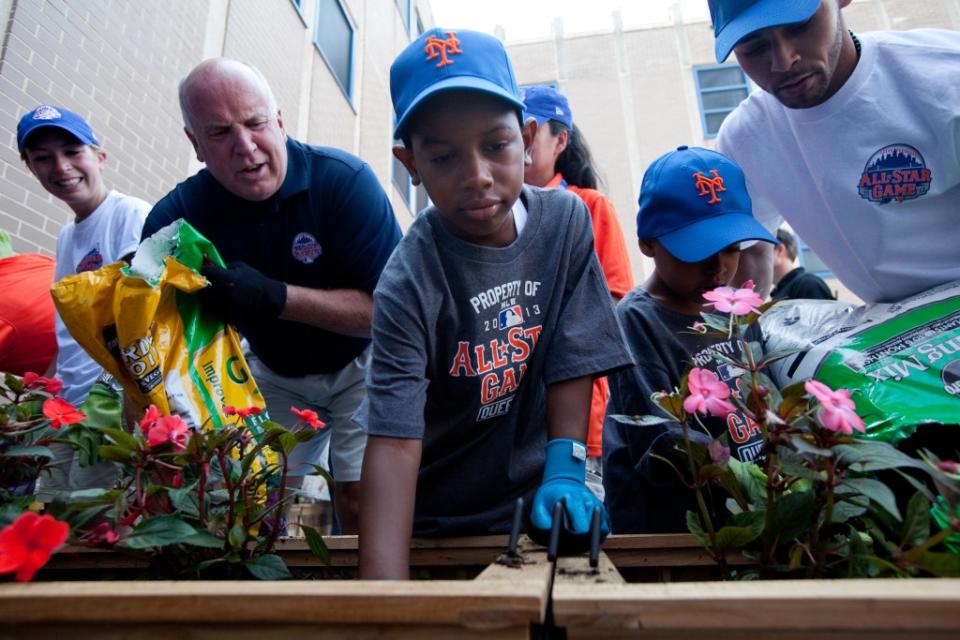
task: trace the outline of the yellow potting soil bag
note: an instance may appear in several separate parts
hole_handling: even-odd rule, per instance
[[[52,290],[55,304],[70,333],[95,361],[116,378],[140,414],[152,403],[165,414],[177,414],[195,428],[217,428],[223,424],[223,406],[260,407],[264,413],[246,419],[247,426],[254,430],[267,419],[264,401],[247,367],[236,330],[202,311],[193,293],[208,284],[199,271],[205,259],[222,266],[223,262],[214,246],[185,221],[179,220],[158,231],[141,245],[130,267],[121,262],[67,277],[56,283]]]

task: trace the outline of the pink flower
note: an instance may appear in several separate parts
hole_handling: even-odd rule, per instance
[[[732,287],[726,286],[716,288],[703,294],[704,298],[719,312],[728,312],[738,316],[750,313],[761,313],[757,307],[763,305],[763,300],[753,289],[753,281],[747,281],[742,288],[736,289]]]
[[[144,416],[140,422],[140,426],[142,435],[147,436],[152,426],[163,416],[159,410],[155,405],[151,404],[145,412]]]
[[[57,520],[49,515],[40,516],[34,512],[28,511],[19,516],[14,522],[0,532],[0,574],[15,572],[15,580],[24,582],[31,580],[37,571],[47,563],[52,555],[67,539],[69,532],[69,524]]]
[[[112,529],[109,523],[104,522],[99,524],[87,534],[87,540],[90,544],[99,545],[112,545],[118,541],[119,537],[118,533]]]
[[[937,465],[940,470],[946,473],[951,474],[956,474],[960,473],[960,463],[950,460],[941,460]]]
[[[235,415],[243,419],[245,419],[253,415],[260,415],[263,410],[259,407],[253,406],[245,408],[238,408],[231,406],[224,406],[223,411],[225,416],[230,416]]]
[[[169,443],[173,445],[174,450],[179,451],[185,449],[190,432],[189,427],[185,421],[178,416],[165,416],[155,421],[150,427],[147,435],[148,443],[151,448]]]
[[[698,333],[704,334],[708,332],[708,328],[703,322],[697,321],[690,326],[692,330]]]
[[[291,406],[290,410],[306,424],[316,430],[323,429],[326,425],[319,417],[317,413],[311,410],[302,410],[295,407]]]
[[[699,413],[703,415],[711,415],[717,417],[723,417],[735,411],[735,407],[725,399],[730,396],[730,388],[720,380],[714,372],[699,368],[692,368],[688,375],[687,381],[690,394],[683,402],[683,408],[688,413]]]
[[[58,378],[54,377],[52,378],[39,375],[33,372],[25,372],[22,379],[25,386],[29,389],[35,389],[39,388],[51,395],[57,395],[63,389],[63,382]]]
[[[710,458],[713,463],[721,467],[726,466],[730,457],[730,448],[723,445],[720,440],[712,440],[707,448]]]
[[[76,407],[68,402],[60,398],[49,398],[42,404],[42,411],[45,416],[51,420],[51,427],[54,429],[59,429],[61,425],[68,425],[78,423],[86,418],[86,414],[76,409]]]
[[[854,430],[865,433],[865,427],[863,421],[855,412],[855,404],[851,398],[850,391],[845,389],[833,390],[821,382],[814,380],[807,380],[804,385],[806,391],[817,399],[821,406],[819,414],[820,421],[826,429],[835,432],[839,431],[847,435],[852,435]]]

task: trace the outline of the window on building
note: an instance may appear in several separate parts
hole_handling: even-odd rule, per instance
[[[303,13],[303,0],[290,0],[298,16],[305,27],[307,26],[306,20]]]
[[[749,88],[746,76],[737,64],[726,64],[697,67],[694,68],[694,75],[700,107],[703,130],[706,138],[715,137],[724,119],[746,98],[749,93]]]
[[[429,205],[429,199],[423,185],[414,186],[406,168],[394,155],[391,166],[391,180],[393,185],[401,196],[411,215],[415,216],[421,211]]]
[[[419,36],[424,33],[424,26],[419,10],[416,13],[416,32],[414,35],[415,38]]]
[[[398,8],[405,31],[409,34],[411,29],[412,0],[395,0]]]
[[[352,79],[355,29],[341,0],[317,0],[317,13],[315,22],[314,43],[335,78],[348,99],[352,99]]]

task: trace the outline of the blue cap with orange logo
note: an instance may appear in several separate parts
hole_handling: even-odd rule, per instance
[[[500,97],[521,111],[524,107],[512,65],[502,43],[495,37],[474,31],[434,28],[424,33],[399,54],[391,66],[390,73],[391,95],[396,117],[394,137],[401,138],[412,114],[426,99],[440,92],[461,89],[477,91]]]
[[[715,36],[715,54],[718,62],[723,62],[737,43],[752,33],[768,28],[807,21],[815,13],[821,4],[821,0],[708,0]]]
[[[17,127],[17,139],[18,151],[22,151],[27,137],[40,128],[49,127],[54,127],[65,131],[78,139],[81,143],[100,146],[89,124],[79,115],[62,107],[57,107],[50,105],[40,105],[23,116],[20,120]]]
[[[752,216],[752,203],[746,187],[744,174],[738,165],[722,154],[706,149],[681,146],[655,160],[646,171],[641,188],[637,218],[637,231],[639,239],[657,239],[676,259],[689,263],[700,262],[734,244],[750,240],[758,240],[777,244],[776,239]]]

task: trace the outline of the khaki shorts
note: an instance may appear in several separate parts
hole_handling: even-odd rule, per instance
[[[365,376],[370,358],[370,347],[340,371],[327,374],[314,374],[296,378],[282,376],[272,371],[250,352],[245,354],[251,372],[265,400],[270,419],[290,429],[299,419],[290,411],[291,407],[315,410],[328,425],[322,432],[308,442],[297,445],[290,456],[288,475],[294,477],[314,474],[313,464],[325,466],[338,483],[359,481],[366,440],[364,429],[350,418],[365,395]],[[329,467],[323,458],[324,448],[329,440]]]

